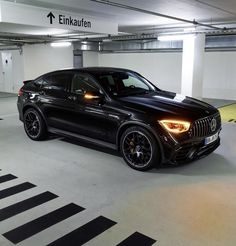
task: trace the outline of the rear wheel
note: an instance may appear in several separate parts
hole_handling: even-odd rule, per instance
[[[139,126],[135,126],[127,129],[122,135],[120,143],[120,147],[121,153],[124,159],[128,165],[132,168],[140,171],[144,171],[152,168],[160,163],[160,149],[158,144],[156,140],[152,134],[144,128]]]
[[[27,110],[26,111],[24,114],[24,127],[25,131],[29,138],[30,138],[33,140],[37,141],[45,139],[47,136],[46,124],[45,123],[42,117],[38,111],[32,108]]]

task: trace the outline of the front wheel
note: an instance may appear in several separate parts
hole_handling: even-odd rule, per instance
[[[139,126],[135,126],[127,129],[122,135],[120,143],[120,147],[121,153],[124,159],[129,166],[134,169],[141,171],[145,171],[152,168],[160,163],[160,149],[157,141],[151,133],[144,128]]]
[[[24,127],[25,131],[29,138],[30,138],[33,140],[37,141],[45,139],[47,135],[46,125],[42,117],[38,112],[38,111],[32,108],[31,108],[27,110],[26,111],[24,114]]]

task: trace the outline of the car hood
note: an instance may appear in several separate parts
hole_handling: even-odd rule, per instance
[[[160,117],[167,117],[171,115],[179,118],[179,117],[187,119],[195,120],[201,118],[211,115],[217,112],[216,108],[204,102],[190,97],[186,97],[182,95],[170,92],[164,91],[160,91],[156,92],[151,92],[151,93],[132,96],[128,96],[119,98],[119,99],[127,108],[140,111],[144,111],[148,114],[148,110],[153,110],[157,112],[161,113]]]

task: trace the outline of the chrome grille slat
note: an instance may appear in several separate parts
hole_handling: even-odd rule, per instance
[[[208,136],[213,134],[219,130],[221,126],[221,118],[219,113],[216,113],[216,114],[209,116],[208,117],[197,120],[195,122],[194,121],[190,130],[190,136],[193,137],[203,137]],[[212,133],[210,125],[213,118],[215,118],[217,122],[217,126],[215,131],[213,132]]]

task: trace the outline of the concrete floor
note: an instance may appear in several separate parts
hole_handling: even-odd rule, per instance
[[[0,200],[0,209],[33,196],[42,192],[49,191],[59,196],[58,198],[31,209],[0,222],[0,246],[7,246],[15,245],[1,235],[36,218],[72,202],[85,208],[85,210],[19,243],[20,246],[37,246],[46,245],[101,215],[118,223],[112,227],[84,245],[97,246],[116,245],[132,234],[137,231],[158,241],[152,245],[165,246],[236,246],[236,240],[236,123],[230,123],[224,124],[221,134],[222,144],[214,153],[205,158],[184,166],[169,168],[155,169],[145,173],[133,170],[126,165],[117,153],[103,149],[87,148],[85,144],[71,143],[66,142],[59,138],[55,138],[41,142],[33,142],[25,135],[22,124],[18,119],[16,107],[16,98],[0,98],[0,125],[0,176],[11,173],[19,178],[0,184],[0,190],[25,182],[29,182],[38,186]]]
[[[202,100],[218,108],[226,106],[231,104],[236,103],[236,101],[234,100],[230,100],[214,99],[205,98]]]

